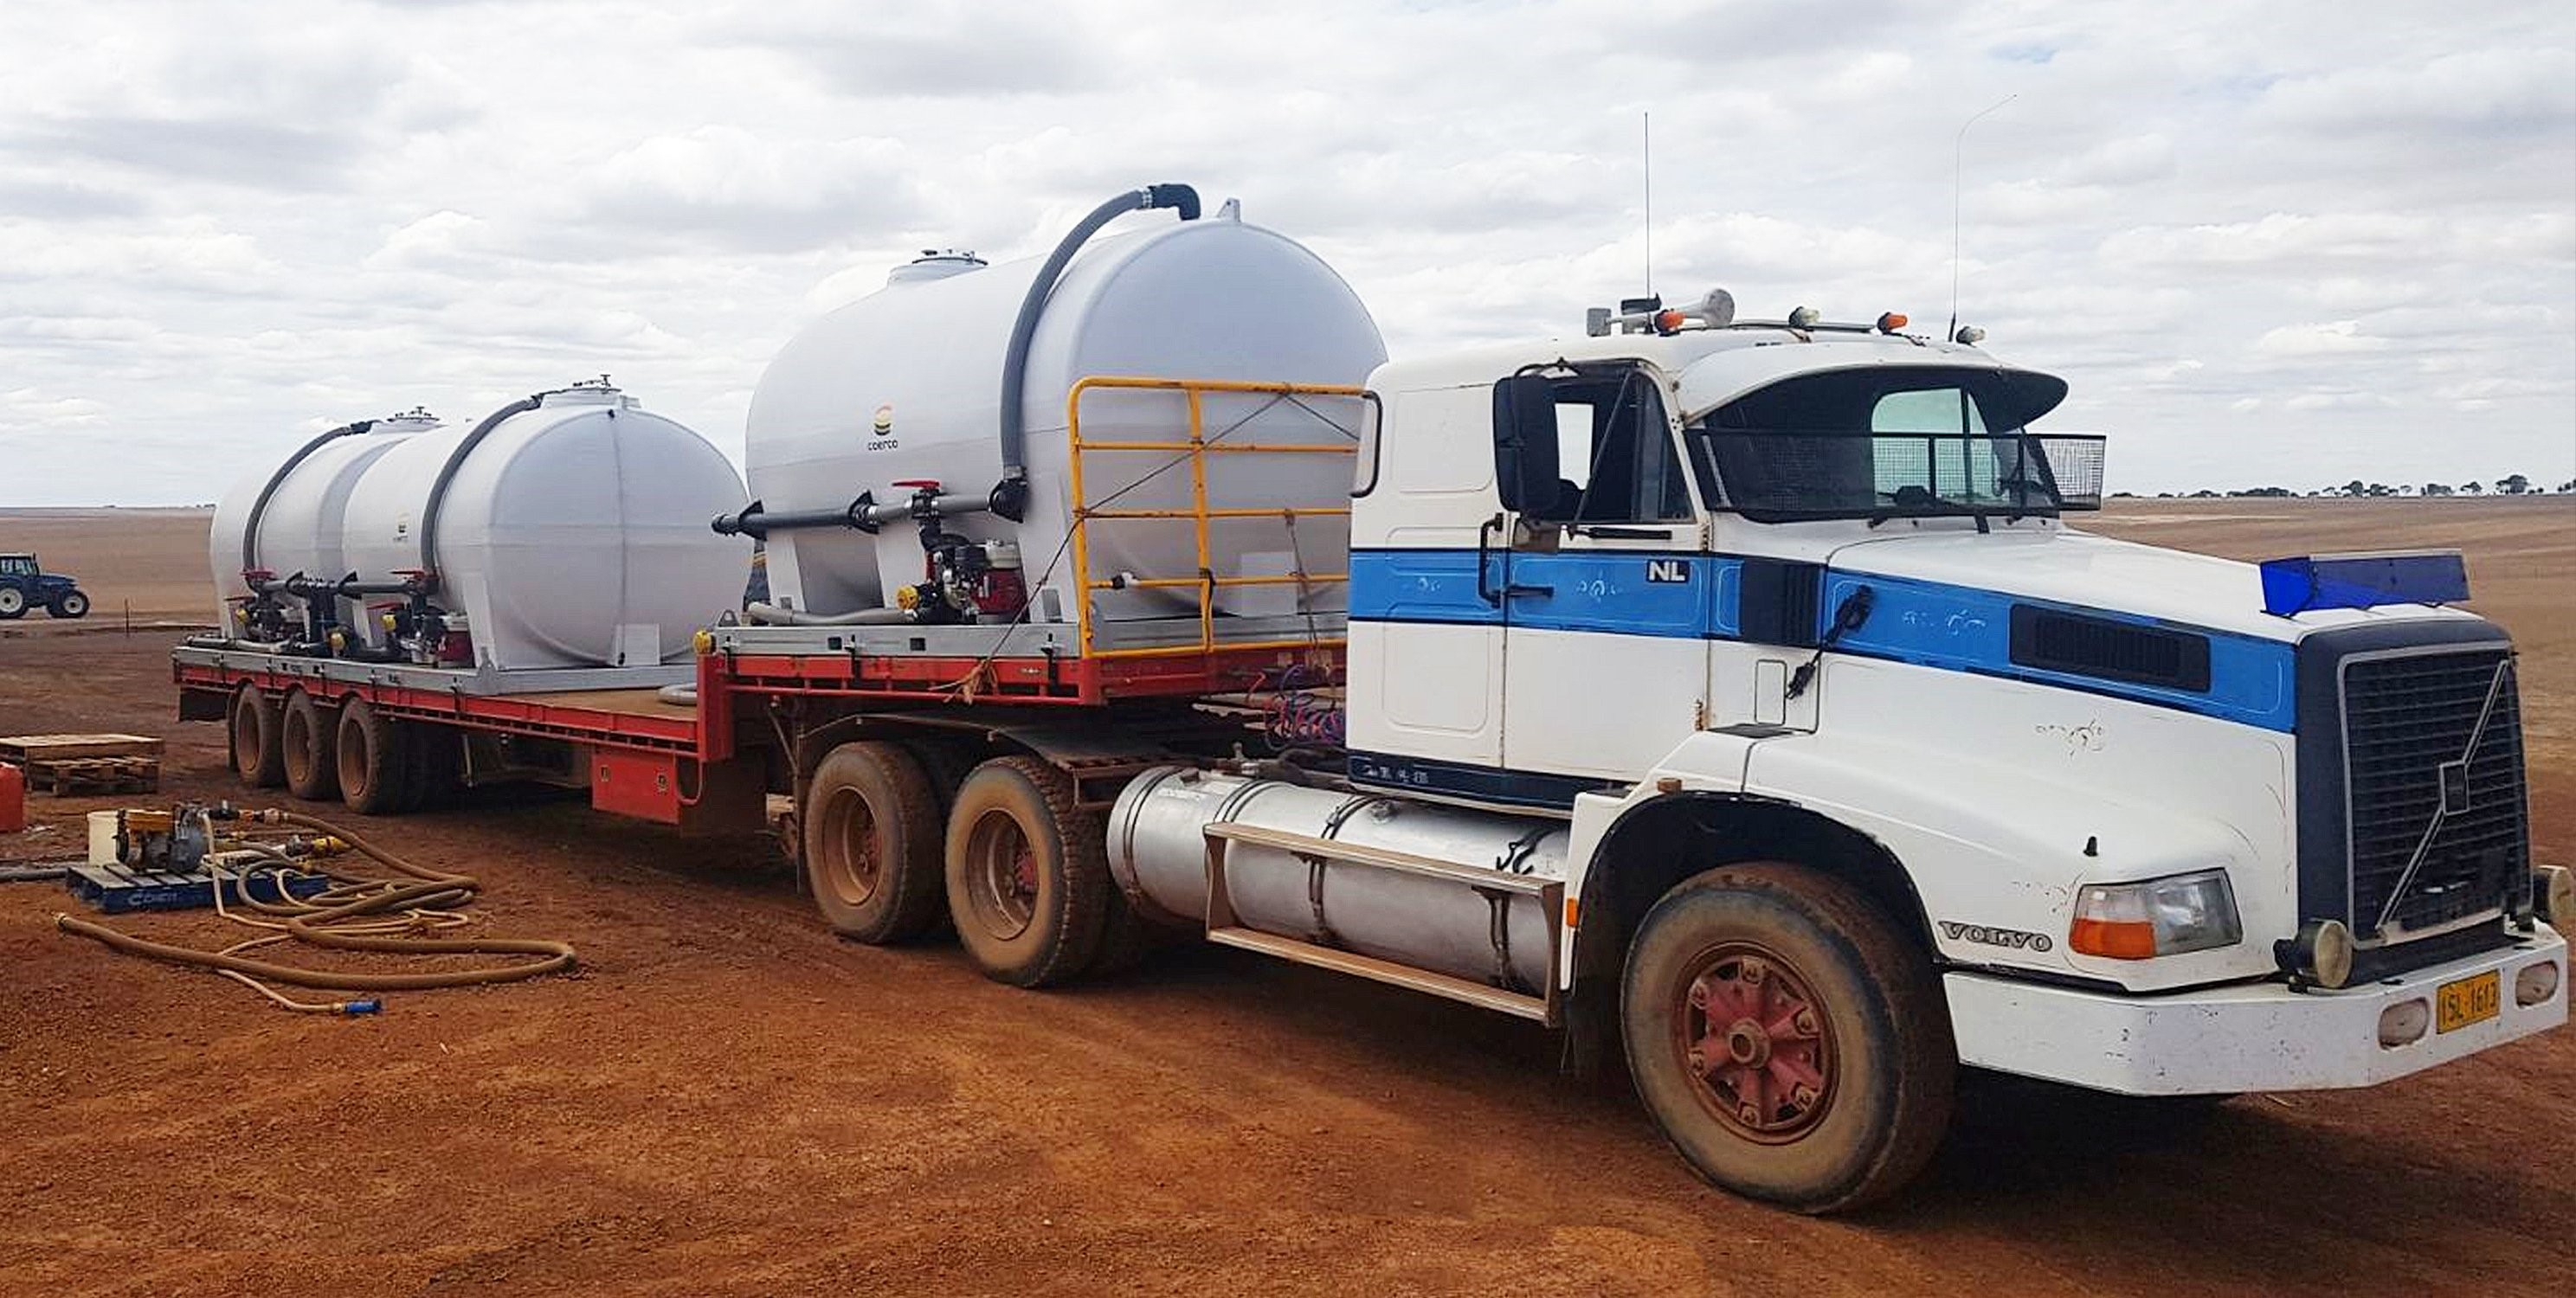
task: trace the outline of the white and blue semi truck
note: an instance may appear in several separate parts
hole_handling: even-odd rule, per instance
[[[1645,1107],[1691,1165],[1716,1185],[1811,1212],[1853,1208],[1904,1185],[1941,1140],[1962,1066],[2151,1097],[2371,1086],[2561,1025],[2576,880],[2532,859],[2512,642],[2471,612],[2457,555],[2318,556],[2257,566],[2089,536],[2068,520],[2100,504],[2102,439],[2038,431],[2067,385],[1902,321],[1740,320],[1723,292],[1681,311],[1650,300],[1594,312],[1584,335],[1390,363],[1358,297],[1312,252],[1167,184],[1105,202],[1047,257],[1002,266],[936,251],[800,333],[760,382],[749,411],[749,503],[714,531],[767,538],[771,594],[688,639],[648,627],[673,653],[515,670],[437,576],[468,561],[421,541],[391,572],[250,585],[237,634],[177,651],[184,715],[231,718],[236,768],[256,783],[316,771],[296,792],[398,811],[428,784],[530,776],[589,787],[600,808],[705,829],[758,825],[765,791],[794,807],[787,842],[828,925],[861,942],[907,941],[951,920],[969,958],[998,981],[1045,986],[1128,962],[1155,924],[1545,1022],[1578,1064],[1622,1055]],[[364,586],[404,598],[383,646],[345,654],[330,601]],[[1090,236],[1143,209],[1182,219]],[[438,448],[458,481],[474,437]]]

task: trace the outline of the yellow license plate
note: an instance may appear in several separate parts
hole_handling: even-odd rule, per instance
[[[2495,971],[2441,985],[2437,990],[2436,1032],[2445,1033],[2496,1017],[2500,1012],[2500,974]]]

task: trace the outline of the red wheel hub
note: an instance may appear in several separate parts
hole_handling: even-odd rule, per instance
[[[1685,1002],[1676,1018],[1684,1065],[1699,1082],[1700,1100],[1738,1133],[1766,1143],[1782,1143],[1799,1137],[1821,1119],[1832,1097],[1835,1054],[1818,1001],[1796,969],[1772,954],[1750,944],[1733,944],[1712,950],[1699,964],[1700,972],[1686,985]]]

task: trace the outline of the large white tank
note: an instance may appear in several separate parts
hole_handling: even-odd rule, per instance
[[[1072,619],[1073,562],[1063,554],[1071,505],[1066,432],[1069,390],[1088,375],[1360,385],[1385,353],[1365,305],[1324,261],[1286,236],[1242,222],[1231,205],[1204,219],[1174,223],[1162,213],[1128,218],[1145,227],[1087,243],[1054,286],[1029,349],[1025,386],[1026,465],[1031,495],[1021,524],[979,513],[949,521],[951,532],[1018,542],[1037,622]],[[1043,259],[988,266],[952,255],[935,255],[893,272],[885,289],[816,320],[787,345],[756,386],[747,423],[750,493],[771,513],[838,508],[866,490],[880,503],[906,499],[900,480],[937,480],[947,492],[982,497],[1004,473],[997,437],[1005,353],[1015,318]],[[874,536],[841,528],[777,531],[767,542],[772,598],[799,610],[828,614],[882,606],[888,590],[924,576],[917,528],[898,521]],[[1218,508],[1345,507],[1352,462],[1340,454],[1206,456],[1208,503]],[[1348,538],[1345,518],[1221,519],[1211,527],[1210,569],[1218,576],[1340,571]],[[1271,397],[1225,396],[1206,401],[1204,431],[1238,443],[1353,444],[1361,411],[1355,398],[1277,404]],[[1199,568],[1189,522],[1096,521],[1090,528],[1091,577],[1190,578]],[[1166,452],[1094,452],[1084,457],[1085,501],[1093,507],[1187,509],[1192,475]],[[1184,398],[1169,393],[1093,392],[1082,403],[1084,439],[1180,441],[1188,425]],[[1342,610],[1342,587],[1322,585],[1301,609],[1292,586],[1246,586],[1219,593],[1219,609],[1236,614]],[[1193,590],[1103,591],[1094,605],[1105,620],[1178,615],[1196,609]]]
[[[536,406],[500,421],[462,458],[443,500],[436,538],[437,606],[464,617],[477,664],[503,669],[649,665],[685,657],[693,632],[740,602],[748,567],[747,544],[709,532],[706,518],[741,501],[742,480],[730,462],[703,437],[602,383],[541,395]],[[471,430],[454,428],[408,437],[374,459],[348,495],[343,536],[345,561],[370,582],[420,567],[425,506],[443,467]]]
[[[301,575],[317,580],[333,580],[349,573],[342,546],[346,502],[359,477],[381,456],[412,436],[439,429],[439,421],[425,410],[415,409],[324,440],[280,477],[274,467],[242,479],[225,495],[212,521],[208,548],[218,597],[216,625],[230,631],[235,602],[251,594],[243,576],[246,567],[262,569],[281,580]],[[244,534],[260,495],[274,476],[277,485],[259,512],[258,536],[245,561]],[[343,606],[336,620],[346,625],[354,615],[355,607]]]

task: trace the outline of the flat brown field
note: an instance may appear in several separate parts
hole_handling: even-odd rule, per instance
[[[1484,1293],[1575,1294],[1962,1292],[2128,1294],[2562,1292],[2576,1200],[2576,1033],[2562,1031],[2370,1091],[2246,1097],[2195,1117],[2096,1095],[1988,1081],[1964,1099],[1961,1126],[1923,1184],[1861,1220],[1808,1221],[1734,1199],[1694,1181],[1622,1089],[1557,1077],[1552,1037],[1501,1017],[1215,947],[1178,948],[1131,975],[1062,992],[1024,994],[982,980],[950,944],[882,950],[839,943],[812,916],[762,840],[689,842],[562,802],[519,799],[366,826],[424,861],[482,877],[486,928],[576,942],[581,974],[512,987],[396,996],[378,1019],[289,1016],[229,983],[113,955],[53,930],[58,888],[0,883],[0,1290],[28,1294]],[[2428,544],[2467,549],[2479,607],[2521,642],[2537,846],[2544,858],[2576,862],[2576,500],[2121,502],[2098,530],[2239,557]],[[218,726],[174,724],[163,633],[116,634],[117,617],[204,619],[204,514],[110,511],[75,517],[0,513],[0,549],[32,548],[91,588],[99,613],[79,628],[37,617],[0,628],[0,732],[126,730],[170,739],[165,797],[232,797]],[[82,813],[119,801],[32,798],[41,832],[0,840],[0,860],[77,854]],[[124,922],[127,929],[197,943],[235,935],[201,915]]]

